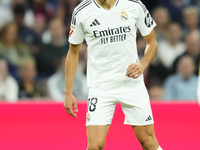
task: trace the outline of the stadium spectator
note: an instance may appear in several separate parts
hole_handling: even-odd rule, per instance
[[[176,73],[168,77],[165,82],[164,87],[164,92],[163,99],[166,100],[174,100],[178,101],[187,100],[187,101],[192,100],[197,100],[197,94],[196,96],[197,86],[197,75],[194,74],[195,69],[195,65],[194,61],[191,56],[187,55],[185,55],[179,60]]]
[[[198,0],[194,0],[196,5],[198,6],[196,7],[200,7],[200,1]]]
[[[19,99],[29,99],[40,98],[41,96],[39,92],[36,87],[37,82],[36,81],[36,77],[37,73],[36,68],[36,64],[34,60],[32,59],[26,59],[25,61],[24,59],[23,65],[22,65],[20,70],[21,76],[21,78],[19,82],[18,81],[19,87]]]
[[[55,9],[54,11],[53,5],[51,5],[48,1],[44,0],[29,0],[29,4],[31,8],[34,13],[35,22],[34,25],[34,30],[40,35],[42,34],[45,29],[46,25],[54,15],[55,13]]]
[[[148,90],[148,91],[150,98],[151,101],[161,101],[162,99],[164,90],[162,85],[152,85]]]
[[[14,67],[19,68],[22,63],[23,59],[27,58],[28,57],[32,57],[30,53],[30,49],[18,39],[17,34],[17,26],[13,23],[7,23],[2,29],[2,30],[0,38],[0,55],[7,59]]]
[[[64,97],[64,90],[63,90],[65,86],[64,79],[65,81],[65,74],[64,69],[65,63],[64,58],[66,57],[62,58],[62,61],[59,68],[53,75],[48,78],[47,84],[49,91],[50,97],[52,100],[59,101],[63,101]]]
[[[145,84],[148,90],[149,95],[150,99],[150,100],[157,101],[158,101],[162,100],[163,96],[164,89],[163,86],[163,79],[162,81],[159,77],[153,76],[150,77],[152,78],[149,78],[148,73],[147,71],[147,74],[148,75],[145,75],[146,74],[144,71],[144,77]],[[148,70],[147,68],[146,70]],[[146,79],[145,78],[145,77],[146,76]]]
[[[58,68],[61,58],[67,54],[69,47],[69,45],[66,37],[65,36],[66,31],[62,20],[55,18],[57,19],[53,19],[50,23],[50,28],[49,28],[51,35],[51,42],[48,44],[44,44],[41,48],[41,49],[36,58],[37,58],[37,63],[39,74],[40,76],[47,77],[55,73]]]
[[[7,62],[4,59],[0,58],[0,101],[6,100],[5,101],[13,102],[17,101],[18,97],[18,85],[14,78],[13,77],[9,75]]]
[[[172,66],[175,59],[179,56],[184,53],[185,49],[185,45],[182,41],[181,43],[181,27],[176,23],[171,23],[169,26],[167,34],[167,40],[161,41],[163,42],[158,43],[158,50],[157,54],[158,58],[162,64],[163,65],[168,69],[170,69]]]
[[[27,0],[12,0],[11,5],[10,3],[11,7],[11,10],[10,10],[12,13],[12,17],[14,18],[13,14],[14,16],[12,9],[13,11],[13,8],[17,5],[24,5],[25,9],[24,19],[23,21],[25,26],[31,27],[32,28],[34,24],[34,14],[33,12],[28,5]]]
[[[171,23],[171,19],[169,15],[169,13],[167,9],[163,7],[158,7],[153,11],[152,16],[153,18],[157,24],[158,25],[154,28],[158,43],[159,45],[162,41],[166,41],[167,37],[167,35],[170,23]],[[156,55],[150,65],[148,71],[148,76],[147,74],[148,80],[151,80],[155,78],[159,78],[159,80],[164,80],[164,79],[167,75],[166,71],[168,70],[159,62],[158,55]]]
[[[182,26],[184,25],[183,16],[183,11],[185,7],[195,4],[192,0],[160,0],[160,5],[166,8],[169,12],[170,16],[172,20],[172,22],[176,22],[180,24]]]
[[[28,2],[31,8],[34,13],[35,17],[39,17],[44,19],[45,21],[49,21],[54,15],[55,11],[54,13],[54,9],[53,6],[49,5],[51,4],[47,2],[49,1],[43,0],[29,0]]]
[[[64,22],[67,28],[67,32],[69,30],[70,26],[71,19],[72,13],[74,8],[79,4],[80,0],[62,0],[64,1],[60,1],[57,12],[56,16],[62,20],[64,20]]]
[[[159,80],[164,81],[166,77],[170,74],[172,69],[174,60],[179,56],[184,53],[185,49],[185,43],[184,43],[180,41],[181,37],[181,27],[176,23],[171,23],[169,26],[167,34],[167,39],[162,41],[158,43],[158,51],[156,57],[157,57],[156,64],[155,62],[150,65],[149,71],[150,81],[152,77],[153,78],[157,77],[158,79]]]
[[[200,36],[198,32],[196,31],[191,32],[187,37],[186,40],[186,51],[175,60],[173,64],[174,64],[173,71],[173,73],[177,65],[178,60],[182,57],[186,55],[190,55],[193,59],[195,62],[195,74],[198,75],[199,66],[200,54]]]
[[[1,0],[0,3],[0,11],[1,9],[0,18],[0,28],[4,26],[6,23],[11,22],[14,20],[13,12],[12,9],[16,6],[14,5],[21,4],[26,6],[24,20],[24,24],[27,26],[32,27],[34,23],[34,17],[33,13],[29,7],[27,7],[27,3],[26,2],[28,1],[24,0]]]
[[[15,22],[18,27],[19,31],[18,29],[18,35],[21,41],[28,45],[30,48],[33,55],[37,54],[39,45],[41,44],[41,40],[39,35],[32,29],[28,27],[24,24],[25,11],[26,11],[25,5],[21,4],[16,4],[13,9],[14,14],[14,18]]]
[[[33,28],[36,33],[41,36],[45,29],[46,23],[46,21],[44,17],[43,16],[38,14],[39,15],[35,15],[35,18],[34,23],[35,21]]]
[[[155,32],[157,39],[158,43],[163,40],[166,40],[166,33],[167,35],[169,25],[171,21],[171,18],[170,17],[167,9],[163,7],[159,7],[157,8],[153,11],[152,16],[155,21],[157,25],[155,28]]]
[[[199,12],[197,8],[193,6],[188,6],[190,7],[186,7],[183,12],[184,16],[185,28],[183,30],[183,34],[185,38],[190,32],[198,31],[200,34],[199,28],[198,30],[199,16]]]
[[[65,96],[64,92],[65,84],[64,79],[65,81],[65,57],[63,57],[61,62],[60,67],[55,74],[52,75],[48,80],[48,87],[51,99],[55,100],[56,101],[63,101],[63,100]],[[86,76],[80,71],[83,69],[79,69],[78,71],[77,69],[76,75],[74,81],[73,89],[72,91],[74,95],[75,95],[78,100],[83,100],[87,99],[87,93],[88,95],[87,89]],[[80,65],[77,67],[80,68]]]
[[[1,9],[0,18],[0,31],[1,29],[6,23],[11,22],[13,18],[12,15],[12,11],[10,11],[10,5],[11,1],[10,0],[6,1],[2,1],[2,0],[0,2],[0,11]]]

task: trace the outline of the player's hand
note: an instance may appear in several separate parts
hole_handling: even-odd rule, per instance
[[[138,64],[134,63],[132,63],[132,64],[128,66],[126,74],[126,76],[131,77],[135,79],[139,77],[144,71],[145,70],[145,66],[139,63]]]
[[[65,108],[67,113],[72,116],[75,117],[77,117],[77,114],[74,113],[79,111],[78,110],[77,103],[75,97],[71,94],[67,94],[65,95],[64,106]]]

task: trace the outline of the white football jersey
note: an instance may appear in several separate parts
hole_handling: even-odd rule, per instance
[[[136,79],[131,78],[126,76],[126,71],[128,67],[131,63],[139,63],[136,44],[136,33],[138,28],[143,36],[145,36],[149,34],[156,25],[156,24],[151,17],[150,14],[144,5],[140,0],[117,0],[114,6],[110,10],[106,10],[101,7],[95,0],[84,0],[74,9],[69,36],[69,42],[73,44],[81,44],[85,38],[88,45],[87,75],[87,78],[89,90],[100,92],[119,93],[131,91],[135,89],[140,87],[143,83],[143,75]]]

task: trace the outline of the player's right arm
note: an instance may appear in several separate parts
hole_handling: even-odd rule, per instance
[[[78,110],[78,109],[76,100],[72,93],[73,84],[77,68],[78,64],[78,61],[80,48],[82,44],[76,44],[78,45],[72,44],[70,42],[70,46],[68,54],[66,58],[65,71],[65,96],[64,105],[66,110],[68,114],[72,116],[76,117],[78,116],[74,113],[79,111]]]
[[[64,105],[66,110],[68,114],[72,116],[76,117],[78,116],[74,113],[79,111],[78,110],[78,109],[76,100],[72,93],[72,89],[78,63],[79,52],[83,41],[84,39],[84,32],[82,26],[81,22],[80,24],[81,19],[82,18],[77,16],[81,13],[77,13],[82,9],[78,9],[81,7],[79,6],[76,8],[75,8],[73,13],[71,23],[69,35],[69,41],[70,45],[68,54],[66,59],[65,72],[65,96]]]

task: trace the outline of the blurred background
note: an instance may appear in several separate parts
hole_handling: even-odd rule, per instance
[[[14,102],[23,100],[36,101],[45,101],[49,100],[62,102],[64,99],[64,72],[65,58],[68,52],[69,45],[68,40],[68,36],[72,13],[73,9],[82,1],[78,0],[1,0],[0,3],[0,101]],[[145,83],[148,89],[151,101],[196,101],[197,79],[200,56],[200,17],[199,13],[200,7],[200,0],[141,0],[150,12],[157,25],[155,29],[158,42],[158,52],[153,61],[147,69],[144,74]],[[86,66],[87,64],[87,45],[83,43],[80,53],[78,68],[74,82],[73,93],[78,101],[87,100]],[[146,43],[138,31],[137,41],[137,45],[139,57],[142,58],[144,53]]]

